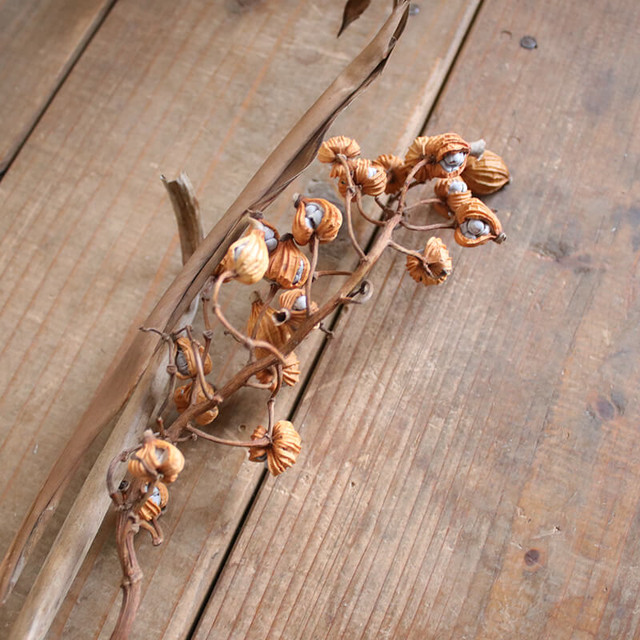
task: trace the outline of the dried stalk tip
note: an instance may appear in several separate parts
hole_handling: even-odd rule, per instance
[[[350,158],[354,158],[360,155],[361,150],[359,145],[355,140],[345,136],[335,136],[323,142],[318,152],[317,157],[320,162],[325,163],[333,163],[337,161],[337,155],[340,154]]]
[[[446,279],[452,270],[452,260],[445,244],[439,237],[431,237],[427,243],[423,255],[423,261],[416,256],[408,256],[406,262],[406,266],[409,273],[414,280],[423,284],[426,286],[442,284]]]
[[[271,443],[264,447],[252,447],[249,452],[249,459],[253,461],[264,461],[266,455],[269,472],[274,476],[278,476],[288,468],[295,464],[297,457],[301,450],[301,439],[290,421],[278,421],[273,428]],[[256,440],[263,438],[267,432],[264,427],[258,426],[250,438]]]
[[[145,432],[143,446],[133,454],[128,464],[128,469],[132,476],[140,478],[146,478],[151,481],[157,479],[158,474],[162,474],[165,483],[173,483],[184,467],[184,457],[177,447],[167,441],[153,437],[153,433],[149,430]]]

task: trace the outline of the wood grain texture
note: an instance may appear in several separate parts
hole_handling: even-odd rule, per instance
[[[114,0],[66,0],[62,2],[49,0],[7,0],[0,4],[0,94],[2,98],[0,109],[0,176],[3,174],[31,130],[71,68],[113,4]]]
[[[633,102],[640,80],[633,52],[638,52],[638,18],[630,1],[586,6],[576,3],[511,3],[494,0],[485,2],[427,128],[432,133],[454,129],[471,139],[481,136],[512,166],[514,183],[488,201],[500,212],[509,240],[505,245],[454,251],[454,273],[444,288],[419,290],[404,272],[404,259],[392,256],[376,270],[376,296],[367,308],[351,311],[340,321],[337,338],[329,345],[294,420],[303,435],[303,451],[295,468],[264,485],[205,611],[194,638],[492,638],[635,638],[640,634],[638,552],[640,454],[637,439],[638,410],[632,399],[638,386],[638,205],[638,106]],[[518,45],[524,35],[535,36],[539,48],[529,51]]]
[[[370,11],[337,46],[334,38],[340,15],[330,24],[328,8],[290,1],[277,8],[262,2],[247,10],[238,3],[118,3],[56,97],[0,186],[3,204],[1,265],[4,273],[0,323],[8,338],[3,356],[3,398],[1,458],[8,480],[4,487],[1,535],[4,546],[38,487],[38,481],[57,456],[132,321],[140,323],[179,267],[178,243],[167,197],[158,178],[185,169],[197,187],[206,223],[214,222],[292,123],[378,29],[386,7]],[[243,463],[243,455],[187,445],[189,477],[171,497],[177,519],[165,525],[172,543],[157,551],[142,543],[142,561],[150,584],[139,627],[149,624],[167,637],[180,637],[187,633],[262,472]],[[350,107],[351,130],[362,137],[374,117],[380,128],[370,139],[371,153],[408,143],[436,95],[476,3],[442,3],[436,19],[416,18],[413,44],[404,50],[400,64],[386,70],[389,89],[370,89],[373,102]],[[51,636],[82,637],[109,633],[111,609],[118,604],[118,569],[111,541],[102,532]],[[52,539],[53,531],[42,540],[10,603],[0,613],[3,630],[10,624]],[[233,437],[243,431],[236,425],[256,421],[255,410],[242,395],[231,406],[232,417],[220,429]],[[326,182],[310,181],[310,191],[327,191]],[[339,264],[341,242],[327,260]],[[295,390],[282,403],[283,411],[295,401]],[[288,203],[275,216],[291,215]],[[84,474],[95,457],[95,451],[84,464]],[[73,483],[71,494],[79,488],[81,477]],[[229,373],[220,367],[220,379]]]

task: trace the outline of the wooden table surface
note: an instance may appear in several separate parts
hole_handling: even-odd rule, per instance
[[[514,180],[504,191],[485,199],[504,222],[507,243],[463,250],[453,245],[454,273],[443,287],[416,287],[398,254],[383,257],[373,274],[373,300],[338,315],[333,341],[315,335],[303,351],[303,382],[278,402],[278,418],[290,418],[301,432],[304,448],[295,467],[274,480],[241,452],[200,442],[183,445],[187,462],[162,521],[167,540],[156,549],[143,534],[136,540],[145,581],[133,638],[220,638],[613,639],[640,638],[640,412],[635,399],[639,381],[640,119],[640,15],[633,0],[582,2],[425,0],[418,3],[382,77],[337,120],[330,133],[354,136],[368,156],[403,152],[416,134],[456,131],[470,141],[481,137],[508,162]],[[197,191],[207,229],[216,222],[277,142],[376,32],[392,4],[378,0],[336,40],[343,3],[327,0],[5,0],[0,6],[0,237],[2,365],[0,553],[4,552],[131,327],[138,327],[180,268],[179,245],[171,208],[159,176],[187,172]],[[120,573],[109,513],[46,638],[108,638],[118,613]],[[8,634],[67,513],[108,434],[97,439],[0,614],[0,636]],[[246,393],[227,407],[216,424],[220,434],[238,438],[264,417],[264,407]],[[289,225],[292,193],[332,194],[325,168],[313,165],[271,209],[275,222]],[[322,259],[336,268],[354,266],[347,239],[340,237]],[[216,350],[214,383],[226,379],[229,350]],[[245,299],[227,302],[230,315],[246,313]],[[537,48],[522,47],[524,36],[534,37]]]

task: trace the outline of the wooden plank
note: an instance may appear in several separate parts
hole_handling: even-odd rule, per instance
[[[3,551],[44,476],[83,411],[100,377],[131,323],[140,322],[178,268],[178,245],[169,204],[158,177],[161,171],[171,176],[184,168],[198,187],[206,222],[211,224],[229,204],[271,148],[311,102],[376,31],[388,7],[372,8],[336,45],[335,36],[341,14],[331,2],[309,10],[305,2],[291,0],[274,7],[261,3],[241,11],[242,3],[118,3],[56,97],[0,187],[3,202],[1,267],[4,271],[1,325],[8,337],[2,383],[4,388],[0,456],[8,479],[1,499],[4,517],[0,527]],[[165,519],[167,542],[159,551],[141,543],[141,560],[150,581],[139,623],[167,637],[182,637],[191,625],[262,473],[255,465],[244,464],[243,454],[187,445],[188,469],[180,488],[171,493],[175,520]],[[352,106],[350,118],[356,136],[369,129],[371,145],[402,146],[411,138],[437,92],[475,8],[475,3],[441,3],[434,15],[414,17],[415,38],[409,47],[397,51],[399,62],[385,73],[387,87],[368,91],[374,102]],[[113,622],[111,610],[118,606],[119,572],[107,523],[50,637],[83,637],[108,634]],[[9,627],[55,534],[55,527],[41,541],[14,594],[0,614],[2,629]],[[219,428],[232,437],[242,433],[237,424],[256,422],[255,408],[241,395]],[[229,354],[223,351],[216,359],[222,379]],[[295,402],[295,389],[281,403],[283,412]],[[339,265],[344,239],[335,246],[334,265]],[[310,189],[321,192],[327,185],[311,180]],[[70,497],[80,486],[82,473],[71,486]],[[288,203],[273,218],[291,214]],[[95,456],[94,450],[84,465],[85,473]],[[401,101],[388,89],[404,93]],[[371,129],[372,117],[380,129]]]
[[[62,2],[50,0],[8,0],[0,4],[0,94],[2,98],[0,109],[0,176],[4,173],[47,105],[113,4],[114,0],[66,0]]]
[[[636,434],[639,412],[631,400],[638,385],[638,206],[638,107],[631,101],[640,81],[637,59],[638,16],[632,3],[516,3],[493,0],[485,2],[427,130],[434,132],[456,129],[471,139],[483,135],[513,168],[514,183],[489,201],[500,211],[509,239],[508,244],[454,252],[454,274],[443,289],[420,290],[404,271],[404,259],[391,255],[376,273],[377,294],[369,306],[343,317],[293,421],[302,431],[304,449],[295,468],[265,484],[218,582],[194,638],[208,638],[632,638],[639,632],[637,552],[640,456]],[[537,38],[538,49],[526,50],[518,43],[526,34]]]

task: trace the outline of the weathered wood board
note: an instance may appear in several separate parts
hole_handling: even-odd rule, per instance
[[[0,95],[2,99],[0,106],[0,176],[2,175],[71,68],[113,4],[114,0],[8,0],[0,4]]]
[[[194,638],[491,638],[638,638],[640,457],[637,428],[638,346],[639,155],[638,92],[639,19],[634,3],[516,3],[485,1],[427,128],[433,132],[455,129],[470,138],[483,135],[513,168],[513,184],[489,201],[502,217],[509,240],[505,245],[455,252],[455,272],[444,288],[422,291],[406,276],[403,258],[391,255],[378,269],[373,303],[343,317],[294,419],[306,445],[296,468],[264,485],[218,581]],[[537,49],[521,48],[519,39],[528,35],[537,39]]]
[[[341,16],[334,3],[309,7],[305,2],[259,3],[246,9],[246,3],[117,3],[1,182],[3,305],[0,321],[8,337],[3,378],[2,458],[8,479],[3,494],[2,551],[87,402],[132,322],[139,324],[178,268],[177,240],[168,201],[158,178],[161,171],[170,176],[185,168],[198,188],[207,225],[215,221],[285,131],[376,31],[388,7],[374,7],[336,43],[335,34]],[[150,624],[163,637],[181,637],[188,632],[262,473],[256,466],[243,464],[243,455],[187,445],[188,472],[171,499],[176,519],[165,519],[167,541],[160,551],[142,542],[140,557],[149,581],[138,628]],[[476,2],[439,3],[432,13],[412,17],[413,36],[393,54],[399,60],[385,72],[384,85],[369,90],[366,100],[353,106],[342,124],[361,139],[368,154],[400,149],[415,134],[437,94],[476,7]],[[106,524],[50,637],[108,636],[119,601],[119,571],[111,537],[111,523]],[[42,540],[14,595],[0,613],[3,630],[9,626],[53,538],[55,527]],[[239,423],[255,421],[255,410],[242,397],[231,407],[233,418],[220,428],[237,436]],[[327,192],[326,183],[307,175],[310,191]],[[295,402],[294,392],[282,404],[283,412]],[[337,266],[344,241],[330,258]],[[53,522],[59,524],[70,497]],[[284,203],[275,217],[290,214]],[[175,594],[168,607],[166,592]],[[84,464],[85,473],[95,453]]]

